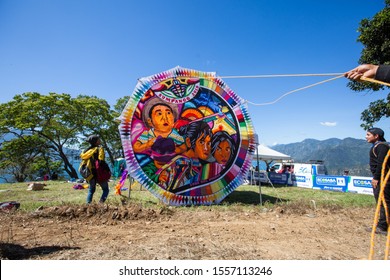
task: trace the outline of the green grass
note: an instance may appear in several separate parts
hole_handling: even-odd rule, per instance
[[[273,187],[269,186],[261,186],[261,194],[263,205],[260,205],[260,197],[259,186],[241,186],[224,199],[219,205],[213,205],[211,209],[228,210],[240,209],[249,210],[258,207],[262,207],[271,208],[280,206],[287,207],[313,207],[314,203],[317,208],[335,208],[368,207],[372,208],[375,204],[374,198],[369,195],[325,191],[293,187],[277,186]],[[73,189],[74,183],[55,181],[48,181],[44,190],[38,191],[27,191],[28,183],[0,184],[0,202],[11,201],[16,201],[21,204],[20,211],[33,211],[42,206],[81,205],[85,204],[88,189],[80,190]],[[136,203],[148,208],[153,207],[163,207],[163,204],[148,191],[137,184],[132,190],[130,194],[130,203]],[[116,181],[109,182],[110,192],[107,203],[111,205],[121,205],[123,200],[128,198],[129,194],[128,190],[122,191],[122,196],[113,194]],[[101,194],[101,190],[98,185],[93,201],[98,201]],[[208,206],[201,206],[199,207],[184,207],[192,211],[211,207]]]
[[[296,187],[277,186],[273,187],[269,186],[261,186],[261,195],[263,204],[268,205],[278,205],[301,204],[312,205],[314,200],[317,207],[337,207],[341,208],[358,207],[371,207],[375,205],[375,202],[373,196],[362,194],[337,192],[331,191],[326,191],[311,189]],[[248,185],[246,186],[241,186],[234,192],[225,199],[225,203],[230,203],[257,204],[260,202],[260,191],[259,186],[254,186]]]
[[[85,205],[88,189],[77,190],[73,189],[74,183],[55,181],[47,181],[43,190],[35,191],[27,190],[29,182],[21,183],[0,184],[0,202],[9,201],[16,201],[20,203],[20,210],[25,211],[33,211],[42,206],[80,205]],[[139,184],[131,193],[131,199],[145,206],[158,204],[158,200],[145,189],[140,190]],[[115,195],[115,189],[116,181],[109,182],[110,192],[107,203],[114,205],[121,205],[121,200],[128,197],[128,192],[127,190],[123,192],[122,196]],[[98,185],[93,198],[94,202],[98,201],[102,192],[100,187]]]

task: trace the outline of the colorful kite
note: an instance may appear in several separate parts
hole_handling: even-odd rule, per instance
[[[246,106],[241,98],[234,93],[215,73],[204,72],[177,67],[176,68],[148,77],[140,79],[134,91],[121,115],[119,128],[127,165],[130,173],[138,182],[166,204],[173,205],[207,205],[220,202],[242,183],[251,165],[252,154],[255,148],[253,127]]]

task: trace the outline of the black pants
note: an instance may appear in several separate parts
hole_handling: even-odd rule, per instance
[[[385,209],[382,202],[380,210],[380,215],[379,220],[377,226],[378,227],[381,229],[386,231],[388,227],[387,221],[386,220]],[[390,217],[390,184],[388,183],[384,191],[384,196],[388,211],[389,219]],[[377,187],[378,188],[373,188],[373,191],[376,202],[377,204],[379,198],[380,188],[379,183]]]

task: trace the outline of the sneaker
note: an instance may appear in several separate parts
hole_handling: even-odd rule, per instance
[[[378,227],[377,226],[375,233],[378,234],[383,235],[387,235],[387,230],[382,229]],[[372,227],[369,227],[367,228],[366,229],[367,232],[372,232]]]

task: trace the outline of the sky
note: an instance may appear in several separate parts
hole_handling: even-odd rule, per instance
[[[91,95],[106,99],[113,106],[120,97],[131,95],[139,78],[146,77],[178,66],[208,72],[215,72],[220,77],[260,75],[342,73],[356,67],[363,47],[357,40],[359,23],[363,18],[371,18],[384,7],[384,0],[333,0],[323,1],[301,0],[290,1],[280,0],[235,1],[227,0],[207,0],[193,1],[171,0],[160,1],[104,0],[0,0],[0,103],[10,102],[15,95],[30,91],[45,94],[52,92],[69,94],[75,97],[80,94]],[[333,77],[303,77],[265,78],[223,78],[228,86],[238,95],[248,102],[249,112],[260,143],[268,146],[299,142],[309,138],[320,140],[351,137],[364,140],[365,132],[360,126],[361,112],[369,106],[370,102],[386,97],[388,91],[376,92],[354,92],[347,87],[348,80],[344,77],[290,94],[271,105],[255,106],[250,103],[262,104],[271,102],[292,91]],[[390,121],[385,119],[375,124],[390,134]]]

